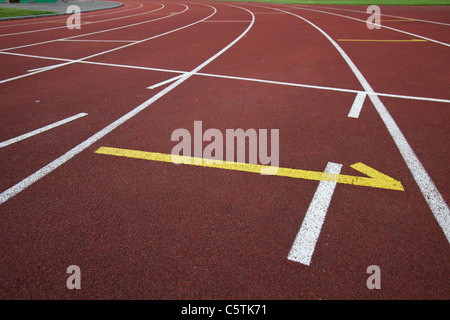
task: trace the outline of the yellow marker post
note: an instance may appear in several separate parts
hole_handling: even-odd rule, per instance
[[[362,163],[358,163],[351,165],[352,168],[368,176],[368,177],[353,176],[340,174],[332,174],[316,171],[274,167],[255,164],[232,162],[222,161],[207,159],[151,152],[107,147],[101,147],[94,153],[101,154],[163,162],[168,162],[178,164],[183,164],[206,167],[254,173],[262,173],[277,176],[320,181],[335,181],[339,183],[401,191],[405,191],[400,181],[394,179]]]

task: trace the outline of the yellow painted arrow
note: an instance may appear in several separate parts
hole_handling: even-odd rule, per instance
[[[368,176],[368,177],[353,176],[340,174],[333,174],[316,171],[274,167],[255,164],[231,162],[207,159],[159,153],[106,147],[101,147],[94,153],[109,155],[172,163],[179,164],[185,164],[206,167],[240,171],[255,173],[260,173],[302,179],[321,181],[335,181],[339,183],[370,187],[404,191],[401,182],[390,177],[362,163],[358,163],[351,165],[352,168]]]

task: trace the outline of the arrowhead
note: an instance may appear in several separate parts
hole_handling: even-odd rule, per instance
[[[352,168],[370,177],[371,178],[361,177],[353,177],[354,179],[351,184],[387,189],[402,191],[404,191],[404,188],[401,182],[374,169],[364,164],[359,162],[351,165]]]

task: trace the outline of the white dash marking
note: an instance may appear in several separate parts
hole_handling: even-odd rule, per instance
[[[147,87],[147,89],[154,89],[164,85],[168,84],[177,80],[184,76],[187,73],[184,73],[180,75],[174,77],[158,83],[151,86]],[[189,75],[189,72],[188,73]]]
[[[314,195],[298,233],[295,239],[288,256],[289,260],[309,266],[315,249],[315,246],[322,228],[329,205],[337,183],[337,181],[320,181],[319,185]],[[326,173],[335,174],[339,174],[343,165],[329,162],[325,170]]]
[[[366,97],[366,93],[364,92],[360,92],[357,94],[352,106],[348,115],[348,117],[355,118],[359,118],[359,116],[361,111]]]
[[[15,143],[31,137],[52,129],[72,121],[85,116],[89,114],[85,113],[80,113],[78,114],[70,117],[54,123],[43,127],[39,129],[30,132],[19,136],[0,143],[0,148],[2,148]]]

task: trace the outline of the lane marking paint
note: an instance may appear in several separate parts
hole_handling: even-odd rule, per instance
[[[295,16],[311,25],[330,41],[330,42],[341,55],[355,75],[358,80],[365,90],[395,143],[412,175],[423,195],[427,203],[448,241],[450,244],[450,210],[446,202],[425,169],[412,148],[409,144],[402,132],[378,96],[374,91],[365,78],[353,62],[341,47],[323,30],[308,20],[300,16],[290,12],[279,9],[273,8],[272,9],[285,12],[286,13]]]
[[[299,231],[295,239],[288,256],[289,260],[309,266],[325,219],[327,211],[337,183],[336,181],[321,181],[313,197]],[[342,166],[343,165],[329,162],[324,172],[329,174],[336,175],[340,173]]]
[[[365,91],[351,89],[347,89],[335,87],[330,87],[304,84],[261,79],[236,76],[224,75],[207,73],[197,72],[192,75],[220,78],[225,79],[245,81],[270,84],[289,86],[332,91],[350,93],[354,93],[356,94],[361,92],[365,93]],[[51,57],[34,55],[9,52],[0,52],[0,54],[33,58],[46,60],[70,62],[103,66],[133,69],[172,73],[183,74],[190,73],[185,71],[159,68],[137,66],[89,61],[81,61],[70,59]],[[434,98],[394,94],[382,93],[378,92],[373,94],[380,96],[403,99],[412,100],[446,103],[450,103],[449,99]],[[46,68],[51,66],[43,67],[41,68]],[[41,69],[39,67],[35,70]]]
[[[416,21],[418,20],[412,19],[399,19],[387,20],[383,20],[383,19],[379,21],[384,22],[407,22]]]
[[[204,21],[204,23],[235,23],[233,22],[240,23],[248,23],[251,21],[245,20],[207,20],[209,21]]]
[[[410,39],[406,40],[398,39],[399,40],[393,39],[337,39],[338,41],[345,42],[427,42],[427,40],[421,39]]]
[[[55,27],[40,29],[18,32],[13,33],[1,34],[0,37],[16,35],[46,31],[60,29],[67,28],[66,26],[63,26],[59,27]],[[98,21],[90,22],[93,23],[97,23],[106,22],[127,18],[143,15],[149,12],[155,12],[160,10],[164,8],[165,7],[163,4],[159,4],[161,7],[157,9],[149,11],[144,13],[140,13],[126,16],[124,16],[108,19]],[[60,22],[64,23],[67,21],[62,21]],[[52,21],[46,21],[47,23]],[[83,36],[85,35],[80,35]]]
[[[228,5],[248,12],[252,17],[252,21],[249,25],[239,36],[220,51],[191,71],[192,73],[181,78],[172,84],[124,115],[89,138],[56,159],[0,194],[0,205],[4,203],[27,188],[67,162],[78,154],[86,149],[99,140],[136,115],[147,108],[162,97],[174,89],[179,85],[188,79],[195,73],[205,67],[225,52],[246,35],[253,26],[255,21],[255,17],[252,12],[244,8],[232,5]],[[190,24],[191,25],[198,23],[207,19],[216,14],[217,10],[215,7],[206,5],[215,11],[207,17]]]
[[[63,39],[59,41],[74,42],[113,42],[111,43],[118,42],[135,42],[139,40],[97,40],[79,39]]]
[[[276,168],[279,170],[272,176],[276,176],[319,181],[333,181],[337,183],[348,184],[352,185],[378,188],[401,191],[405,191],[400,181],[394,179],[362,163],[357,163],[350,166],[355,170],[367,175],[369,177],[354,176],[338,174],[331,175],[320,171],[316,171],[286,168]],[[273,167],[264,165],[245,163],[222,161],[200,158],[184,156],[176,156],[169,154],[109,147],[101,147],[94,152],[99,154],[162,162],[175,163],[205,167],[246,172],[253,173],[270,172]]]
[[[352,106],[348,115],[348,117],[355,118],[359,118],[360,113],[362,109],[366,97],[366,93],[364,92],[359,92],[356,96]]]
[[[42,68],[38,68],[36,71],[32,71],[25,74],[6,79],[0,80],[0,84],[16,80],[37,74],[54,69],[65,66],[73,64],[78,62],[102,55],[119,50],[138,44],[160,37],[169,34],[186,28],[201,22],[203,19],[195,22],[188,25],[159,34],[139,41],[127,44],[111,49],[88,56],[75,60],[47,67]],[[182,11],[178,12],[177,14],[183,13],[189,9],[189,7],[185,6],[186,8]],[[154,21],[165,18],[176,16],[172,15],[149,21]],[[62,39],[54,40],[55,41],[59,41]]]
[[[115,14],[122,13],[128,11],[136,10],[142,7],[143,5],[144,4],[139,4],[140,6],[133,8],[117,11],[113,11],[106,13],[98,14],[98,10],[94,11],[91,11],[83,13],[83,17],[89,16],[89,18],[97,18],[98,16]],[[39,22],[23,23],[11,25],[6,25],[0,26],[0,28],[11,27],[22,26],[26,26],[36,24],[38,24],[47,23],[51,21],[40,21]],[[93,15],[88,15],[89,13],[93,13]],[[60,20],[62,21],[66,21],[67,17],[66,19]],[[52,21],[56,21],[57,20],[52,20]]]
[[[80,113],[78,114],[70,117],[56,122],[52,124],[43,127],[30,132],[19,136],[0,143],[0,148],[2,148],[15,143],[31,137],[52,129],[72,121],[88,115],[87,113]]]

